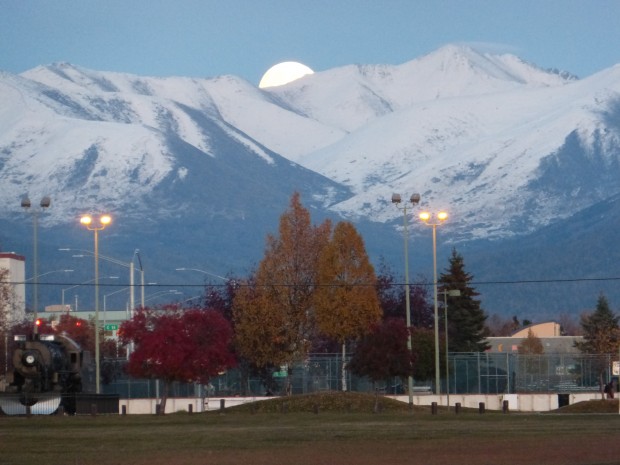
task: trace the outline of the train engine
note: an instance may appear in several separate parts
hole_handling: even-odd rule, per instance
[[[18,345],[13,354],[13,371],[8,377],[10,391],[18,393],[20,403],[28,406],[36,404],[40,399],[56,398],[59,402],[68,394],[82,392],[82,379],[83,351],[77,343],[65,335],[36,335],[30,341],[24,336],[14,336]]]

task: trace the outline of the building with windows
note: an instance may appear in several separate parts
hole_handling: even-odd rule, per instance
[[[4,286],[4,290],[8,296],[8,300],[4,302],[0,301],[0,311],[6,315],[8,324],[10,325],[16,322],[23,320],[25,316],[25,257],[12,252],[0,252],[0,275],[1,277],[0,286]]]
[[[526,340],[531,330],[533,335],[541,340],[545,353],[579,354],[580,352],[575,346],[575,342],[584,340],[582,336],[565,336],[561,334],[560,324],[550,321],[527,326],[515,332],[510,336],[502,337],[488,337],[487,341],[491,347],[487,352],[494,353],[518,353],[518,348],[521,343]]]

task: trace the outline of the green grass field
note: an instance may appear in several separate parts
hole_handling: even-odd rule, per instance
[[[382,398],[380,413],[373,413],[374,401],[372,396],[334,394],[325,396],[297,396],[233,408],[223,413],[216,412],[196,414],[180,413],[163,416],[66,416],[0,417],[0,462],[4,465],[31,465],[39,463],[50,465],[172,464],[177,465],[215,464],[292,465],[448,464],[477,465],[564,465],[568,464],[595,465],[620,463],[620,418],[617,401],[591,401],[588,406],[570,406],[564,413],[532,414],[489,412],[482,414],[472,410],[463,410],[457,415],[452,411],[441,410],[433,416],[428,408],[416,407],[412,413],[405,404]],[[584,411],[609,411],[615,413],[570,413]]]

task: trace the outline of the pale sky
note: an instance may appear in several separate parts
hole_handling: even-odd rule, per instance
[[[584,77],[620,63],[620,0],[0,0],[0,70],[19,73],[40,65],[63,62],[102,71],[115,71],[152,76],[171,76],[212,77],[228,74],[239,76],[257,85],[262,75],[273,65],[283,61],[298,61],[317,71],[353,64],[400,64],[425,55],[448,43],[485,44],[489,49],[512,53],[543,68],[557,68]]]

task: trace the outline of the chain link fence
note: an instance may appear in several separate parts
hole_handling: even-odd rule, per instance
[[[480,394],[572,392],[600,390],[600,382],[608,383],[612,376],[611,368],[614,358],[610,355],[561,354],[531,355],[492,353],[450,353],[448,360],[449,366],[446,374],[445,360],[442,361],[441,392],[448,391],[452,394]],[[249,376],[239,369],[233,369],[215,378],[207,385],[173,383],[169,397],[252,396],[299,394],[342,390],[342,356],[335,354],[312,355],[305,361],[276,369],[268,383],[257,377]],[[145,398],[160,397],[163,387],[161,381],[129,378],[124,372],[122,360],[109,361],[115,367],[113,373],[102,386],[103,392],[119,394],[121,398]],[[406,393],[406,379],[394,378],[374,384],[367,378],[355,376],[346,371],[347,390],[362,392],[378,392],[395,395]],[[434,380],[415,380],[414,387],[416,393],[435,392]]]
[[[449,355],[449,384],[443,379],[443,389],[449,387],[450,393],[467,394],[525,393],[550,392],[599,391],[601,382],[606,383],[610,381],[613,357],[608,354],[599,355],[579,354],[549,354],[533,355],[490,353],[454,353]]]

